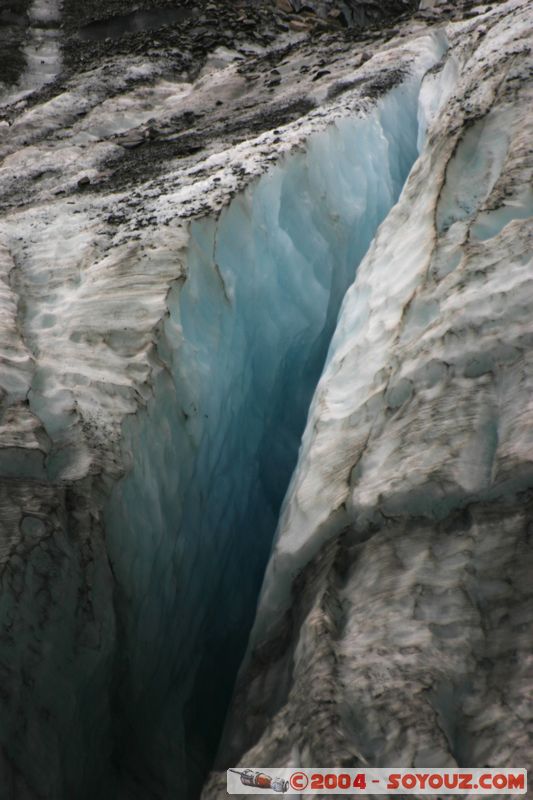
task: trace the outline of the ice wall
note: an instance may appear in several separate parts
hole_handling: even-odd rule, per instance
[[[147,785],[193,797],[213,756],[233,682],[247,639],[280,505],[293,469],[311,395],[321,371],[341,300],[381,221],[396,200],[416,154],[419,82],[429,63],[419,64],[419,73],[384,96],[367,116],[342,120],[311,139],[304,152],[289,157],[231,203],[216,219],[193,223],[186,280],[177,282],[168,297],[168,311],[157,345],[162,365],[148,410],[132,418],[124,430],[133,470],[115,489],[107,509],[106,524],[111,561],[116,579],[122,660],[117,666],[118,705],[116,739],[121,743],[117,763],[132,779],[124,796],[133,797]]]

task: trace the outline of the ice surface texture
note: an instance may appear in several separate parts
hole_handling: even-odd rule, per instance
[[[345,299],[322,377],[314,396],[298,462],[284,506],[263,589],[246,664],[243,668],[219,759],[221,767],[234,763],[304,765],[329,763],[432,766],[531,763],[532,612],[531,489],[533,481],[531,315],[533,298],[531,232],[531,85],[528,81],[531,11],[516,3],[507,15],[489,16],[462,41],[453,40],[449,61],[427,76],[421,94],[420,118],[430,126],[418,139],[422,150],[400,200],[381,227]],[[204,797],[219,797],[215,775]]]

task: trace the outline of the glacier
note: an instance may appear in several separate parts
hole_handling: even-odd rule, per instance
[[[162,48],[168,30],[100,44],[81,34],[94,20],[84,15],[79,40],[67,39],[73,3],[49,20],[48,35],[64,47],[46,86],[28,69],[2,99],[7,120],[0,124],[0,510],[2,590],[0,597],[0,800],[197,798],[218,750],[203,798],[225,797],[224,768],[242,763],[284,766],[310,763],[527,766],[530,665],[528,525],[531,479],[529,407],[531,161],[524,112],[532,98],[527,78],[531,13],[523,0],[416,14],[358,39],[349,31],[306,35],[301,16],[283,24],[276,40],[257,23],[258,39],[202,54],[201,66],[177,73],[184,46]]]

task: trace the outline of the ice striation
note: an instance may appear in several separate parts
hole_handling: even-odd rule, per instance
[[[512,0],[463,14],[410,18],[369,37],[329,30],[318,40],[295,24],[229,48],[226,42],[178,73],[183,48],[158,49],[145,37],[140,56],[123,39],[155,24],[157,11],[97,21],[83,18],[77,61],[67,40],[65,72],[55,49],[49,86],[34,80],[30,62],[2,100],[7,107],[0,143],[0,329],[0,565],[0,800],[197,798],[213,758],[254,615],[274,532],[278,529],[250,642],[217,758],[219,769],[239,763],[527,764],[531,654],[528,525],[531,478],[529,407],[531,157],[527,121],[531,12],[522,0]],[[224,775],[213,773],[203,796],[225,796]],[[55,12],[45,28],[54,43],[60,36]],[[95,30],[117,37],[101,52]]]

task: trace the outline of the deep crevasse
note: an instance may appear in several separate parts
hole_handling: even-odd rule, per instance
[[[496,11],[486,28],[464,30],[444,68],[428,74],[421,95],[421,119],[428,122],[427,141],[398,203],[380,228],[345,298],[324,370],[312,402],[298,462],[284,504],[245,663],[241,671],[214,771],[202,795],[208,800],[225,796],[227,766],[257,764],[297,767],[320,763],[391,767],[397,763],[428,767],[527,763],[531,753],[531,506],[532,502],[531,353],[531,116],[523,112],[531,107],[530,14],[525,3]]]
[[[130,450],[133,469],[115,488],[105,514],[109,548],[117,586],[115,600],[120,629],[120,654],[116,665],[115,758],[127,780],[120,783],[120,796],[135,797],[144,787],[194,796],[213,756],[234,679],[245,647],[282,499],[295,463],[309,403],[322,368],[342,298],[379,225],[397,199],[416,155],[418,95],[421,76],[442,55],[441,41],[427,37],[413,76],[381,98],[368,116],[342,120],[309,140],[305,151],[289,157],[233,201],[218,218],[192,223],[186,281],[177,282],[168,297],[168,315],[159,331],[158,352],[162,365],[148,410],[129,419],[125,426],[126,449]]]

